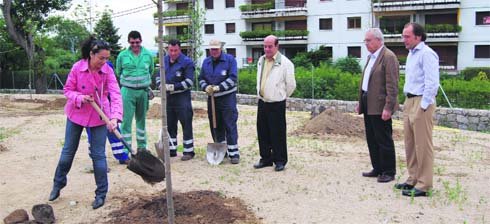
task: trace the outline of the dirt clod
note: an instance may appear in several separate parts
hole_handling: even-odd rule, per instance
[[[2,144],[0,144],[0,152],[7,151],[8,151],[8,148]]]
[[[241,223],[262,223],[247,208],[239,198],[229,198],[222,196],[217,192],[209,191],[193,191],[184,193],[174,193],[175,223],[198,224],[209,223],[218,224]],[[136,200],[132,199],[122,198],[124,206],[120,209],[112,212],[108,215],[109,220],[105,223],[165,223],[167,219],[167,207],[166,196],[161,194],[157,194],[150,196],[139,196]]]
[[[29,217],[27,211],[23,209],[17,209],[11,213],[3,219],[4,223],[7,224],[23,223],[28,221],[29,219]]]
[[[35,220],[41,223],[46,224],[50,224],[55,222],[55,218],[53,208],[52,209],[51,205],[45,204],[36,204],[38,205],[34,205],[31,212]]]

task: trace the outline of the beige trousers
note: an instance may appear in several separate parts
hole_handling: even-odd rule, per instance
[[[420,106],[420,104],[422,97],[418,97],[406,98],[404,105],[404,137],[407,165],[409,176],[406,183],[414,186],[418,189],[427,192],[433,187],[433,161],[434,163],[432,134],[433,126],[433,116],[436,106],[435,104],[430,105],[425,112]]]

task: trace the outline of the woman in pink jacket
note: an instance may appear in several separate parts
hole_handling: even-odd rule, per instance
[[[67,185],[67,175],[70,170],[76,152],[79,144],[81,134],[84,128],[90,129],[89,153],[93,163],[94,174],[97,187],[95,191],[95,199],[92,204],[94,210],[104,205],[105,199],[108,189],[107,164],[105,152],[105,147],[107,135],[106,129],[113,131],[117,126],[117,122],[122,120],[122,101],[119,87],[113,71],[106,63],[110,56],[110,46],[105,42],[90,37],[82,45],[82,59],[74,64],[68,77],[64,89],[64,94],[67,98],[67,102],[65,106],[65,113],[67,117],[64,145],[62,149],[60,158],[55,173],[53,187],[49,197],[49,201],[53,201],[59,197],[61,189]],[[90,104],[94,100],[102,109],[111,121],[107,126]],[[111,101],[107,100],[110,94]]]

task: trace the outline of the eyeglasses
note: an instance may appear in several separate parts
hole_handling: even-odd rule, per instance
[[[141,41],[130,41],[129,43],[132,45],[136,45],[141,43]]]

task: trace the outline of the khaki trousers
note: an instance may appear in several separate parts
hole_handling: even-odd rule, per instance
[[[433,160],[434,162],[433,149],[432,133],[433,127],[433,116],[436,107],[435,104],[430,105],[425,112],[420,106],[420,104],[422,97],[419,96],[410,98],[407,97],[404,104],[404,138],[408,172],[409,176],[406,183],[414,186],[418,189],[427,192],[433,187]]]

